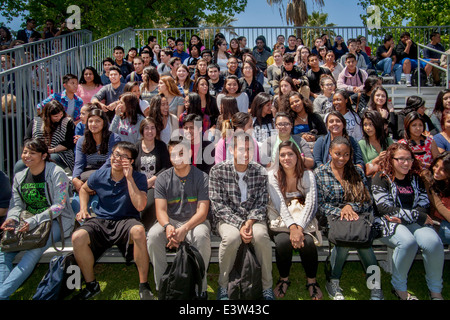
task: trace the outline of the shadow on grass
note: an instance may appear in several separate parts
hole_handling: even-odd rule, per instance
[[[128,266],[124,264],[100,264],[95,267],[95,275],[100,284],[102,292],[92,299],[95,300],[139,300],[139,281],[137,269],[134,264]],[[347,262],[344,267],[341,285],[346,300],[369,300],[370,292],[366,285],[364,270],[360,262]],[[279,300],[310,300],[309,294],[305,287],[306,283],[306,277],[301,263],[293,263],[290,277],[291,285],[288,290],[285,297]],[[421,300],[429,300],[424,268],[422,260],[416,260],[410,271],[408,281],[408,291],[415,295]],[[48,269],[48,264],[39,264],[28,280],[11,296],[11,300],[31,300],[39,283]],[[212,263],[208,269],[208,300],[215,300],[218,286],[217,281],[219,272],[218,263]],[[382,270],[381,279],[385,300],[398,300],[391,292],[390,275]],[[442,293],[445,298],[450,299],[450,276],[450,261],[445,261],[443,273],[444,287]],[[325,287],[324,263],[319,263],[317,279],[323,293],[324,300],[329,300]],[[149,276],[149,282],[153,292],[155,293],[155,286],[153,278],[153,270],[150,265]],[[275,286],[279,276],[275,263],[273,265],[273,278]]]

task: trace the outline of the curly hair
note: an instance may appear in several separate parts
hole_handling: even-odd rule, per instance
[[[413,161],[411,168],[408,174],[413,174],[420,175],[422,170],[420,161],[415,157],[413,152],[409,145],[402,143],[395,142],[387,150],[384,159],[380,164],[382,175],[386,176],[393,181],[395,178],[395,170],[393,165],[394,157],[395,153],[399,150],[404,150],[409,152]]]

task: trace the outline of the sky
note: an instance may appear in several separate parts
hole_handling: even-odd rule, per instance
[[[320,7],[311,0],[306,0],[307,8],[309,14],[313,11],[320,11],[324,13],[328,13],[328,23],[333,23],[339,26],[362,26],[363,24],[359,14],[365,13],[361,6],[357,6],[358,0],[324,0],[325,4],[325,7]],[[250,26],[287,26],[286,20],[280,17],[279,9],[278,5],[270,6],[266,0],[248,0],[248,3],[244,13],[234,16],[239,20],[232,25],[239,27]],[[284,0],[285,6],[288,1]]]
[[[357,5],[358,0],[325,0],[325,6],[321,8],[316,5],[313,0],[306,0],[308,12],[317,11],[319,10],[325,13],[328,13],[328,23],[334,23],[339,26],[362,26],[362,22],[359,16],[360,14],[364,13],[362,7]],[[280,17],[278,5],[270,6],[266,0],[248,0],[248,4],[244,12],[235,16],[239,20],[232,25],[239,27],[258,26],[287,26],[286,21]],[[23,21],[21,19],[17,19],[6,25],[13,30],[18,30]],[[0,16],[0,22],[5,22],[4,18]],[[284,0],[284,4],[286,4],[288,0]]]

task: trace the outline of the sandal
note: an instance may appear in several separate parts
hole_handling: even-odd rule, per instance
[[[320,287],[318,283],[317,282],[313,282],[313,283],[306,284],[306,288],[309,292],[309,288],[312,287],[312,293],[310,293],[310,296],[312,300],[321,300],[322,298],[322,297],[319,293],[318,288],[320,291]]]
[[[392,289],[392,293],[400,300],[418,300],[418,298],[416,296],[412,295],[408,292],[407,291],[407,295],[406,299],[403,299],[399,294],[396,289]]]
[[[280,277],[279,279],[274,290],[274,293],[277,298],[283,298],[285,295],[291,283],[289,280],[282,280]]]

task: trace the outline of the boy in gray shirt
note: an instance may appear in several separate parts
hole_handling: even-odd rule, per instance
[[[168,144],[171,163],[173,167],[161,173],[155,183],[155,202],[157,222],[148,231],[147,244],[150,260],[153,265],[156,288],[158,290],[161,278],[167,267],[166,248],[177,248],[182,241],[186,241],[200,252],[205,263],[205,270],[207,270],[211,253],[210,235],[211,231],[210,223],[207,218],[209,210],[208,175],[190,164],[190,145],[182,140],[172,140]],[[207,284],[205,272],[202,290],[202,297],[206,299]]]

